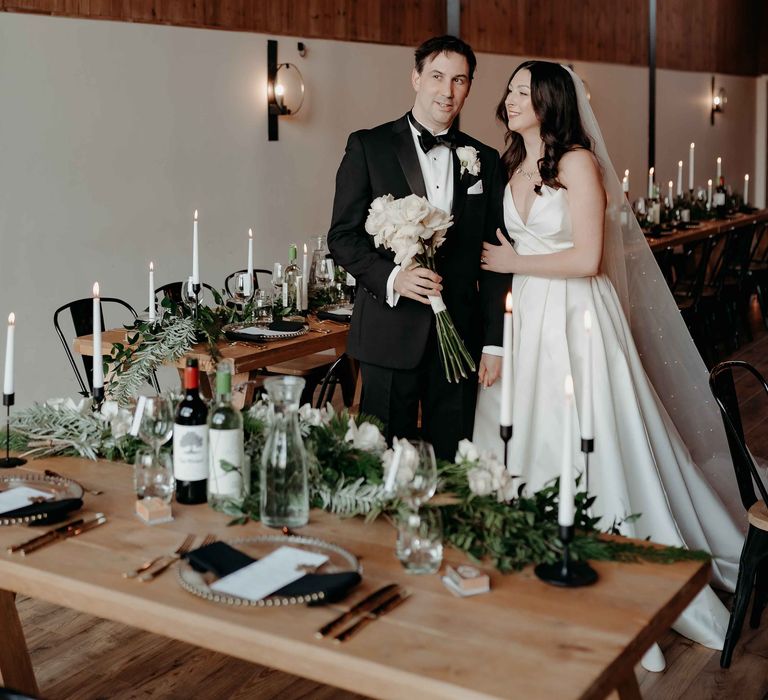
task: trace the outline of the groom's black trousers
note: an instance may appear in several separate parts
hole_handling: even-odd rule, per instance
[[[361,412],[378,418],[384,423],[386,439],[390,444],[393,437],[404,438],[421,437],[432,444],[437,457],[453,461],[459,441],[464,438],[472,439],[477,389],[477,374],[472,374],[455,385],[446,380],[439,353],[434,322],[422,359],[417,367],[411,370],[393,369],[361,362],[363,386],[361,401]],[[421,403],[421,431],[418,430],[418,411]]]

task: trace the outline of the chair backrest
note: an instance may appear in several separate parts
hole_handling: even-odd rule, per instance
[[[89,396],[92,390],[93,358],[85,355],[81,356],[84,370],[85,379],[81,374],[74,357],[70,345],[62,330],[59,318],[60,314],[69,311],[74,329],[74,337],[91,334],[93,330],[93,297],[88,297],[70,302],[58,308],[54,313],[53,320],[55,330],[65,350],[66,355],[76,377],[82,396]],[[134,319],[138,316],[131,305],[121,299],[108,297],[109,298],[101,298],[101,331],[105,330],[105,322],[104,305],[120,306],[128,310]]]
[[[768,222],[761,222],[755,226],[750,255],[750,262],[764,262],[768,261],[768,236],[765,235],[768,233]]]
[[[260,289],[258,277],[259,274],[264,274],[272,276],[272,271],[270,270],[258,268],[254,268],[252,276],[253,280],[254,290]],[[238,270],[228,275],[225,280],[224,285],[226,291],[229,296],[232,296],[232,291],[230,288],[230,284],[236,275],[246,273],[246,268],[241,270]]]
[[[763,502],[768,503],[768,492],[759,474],[752,455],[747,447],[734,377],[734,370],[750,374],[761,386],[764,399],[768,399],[768,384],[758,370],[745,361],[726,361],[718,364],[711,370],[709,381],[711,390],[720,410],[727,437],[741,499],[745,509],[749,509],[757,500],[753,483],[757,486]]]
[[[161,298],[168,298],[176,304],[182,304],[182,285],[186,282],[179,281],[167,283],[155,289],[155,296],[161,295]],[[210,291],[215,296],[219,292],[210,285],[206,283],[202,283],[202,287]]]
[[[323,408],[328,403],[332,402],[336,387],[341,383],[341,374],[346,368],[349,362],[347,354],[342,354],[335,360],[326,373],[320,384],[320,387],[317,399],[315,403],[315,408]]]
[[[715,242],[715,236],[711,235],[706,238],[685,246],[686,270],[679,276],[675,291],[676,295],[694,300],[694,304],[698,304],[707,278],[710,260]]]

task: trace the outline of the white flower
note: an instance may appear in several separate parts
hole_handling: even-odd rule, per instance
[[[401,439],[393,438],[393,448],[386,450],[382,456],[382,462],[384,469],[384,479],[386,484],[389,478],[389,473],[392,468],[396,468],[395,483],[400,484],[406,484],[412,482],[415,476],[418,465],[419,457],[418,452],[414,446],[405,438]],[[399,458],[395,459],[396,450],[399,454]]]
[[[91,410],[92,406],[92,399],[89,397],[84,397],[75,402],[72,398],[68,397],[69,398],[57,398],[49,399],[44,403],[51,408],[69,410],[86,416]]]
[[[491,474],[485,469],[481,467],[474,467],[468,471],[467,476],[470,489],[473,493],[479,496],[486,496],[491,494],[493,489],[493,482]]]
[[[308,402],[300,407],[298,412],[300,420],[306,424],[314,427],[322,425],[323,419],[320,409],[313,408]]]
[[[386,446],[386,442],[384,437],[376,426],[368,422],[364,422],[358,426],[353,417],[349,417],[348,428],[344,438],[346,442],[351,442],[353,446],[357,449],[373,452],[381,452],[385,450]]]
[[[254,419],[266,424],[270,424],[272,417],[272,408],[270,404],[261,400],[259,400],[250,407],[249,413]]]
[[[133,419],[132,413],[126,409],[120,407],[117,401],[107,400],[102,403],[99,414],[100,418],[109,424],[113,438],[117,439],[127,434],[131,427]]]
[[[468,146],[464,146],[456,148],[456,154],[461,165],[460,176],[467,172],[471,175],[478,176],[480,172],[480,164],[478,151],[474,147]]]
[[[426,198],[413,194],[402,199],[402,211],[406,221],[413,223],[420,223],[429,214],[432,207]]]
[[[474,462],[479,459],[479,453],[474,443],[467,439],[462,439],[458,444],[457,452],[455,458],[456,463],[464,461]]]
[[[505,475],[500,486],[497,490],[497,498],[498,502],[509,502],[517,497],[518,485],[518,479],[512,476],[507,472],[505,470],[504,475]]]

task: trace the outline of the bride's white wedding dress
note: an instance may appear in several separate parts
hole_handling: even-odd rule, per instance
[[[593,510],[605,527],[629,514],[641,513],[639,520],[622,525],[623,534],[670,545],[704,549],[713,554],[718,582],[733,591],[743,535],[718,496],[701,474],[646,374],[618,296],[609,278],[602,274],[591,278],[556,279],[519,275],[513,276],[513,434],[508,453],[509,469],[535,491],[559,474],[565,413],[564,378],[569,373],[574,379],[577,412],[580,412],[586,342],[583,317],[588,308],[593,318],[593,381],[595,452],[591,455],[589,472],[590,492],[598,497]],[[508,186],[504,196],[505,225],[519,255],[554,253],[574,245],[566,190],[544,186],[536,199],[526,222],[522,222]],[[678,620],[674,628],[685,636],[714,649],[722,649],[729,613],[710,588],[705,588]],[[474,438],[476,445],[502,453],[503,444],[499,437],[500,380],[478,394]],[[578,430],[574,430],[574,454],[578,454]],[[676,363],[674,355],[666,361]]]

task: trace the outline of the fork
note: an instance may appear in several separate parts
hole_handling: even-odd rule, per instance
[[[122,573],[124,578],[135,578],[152,567],[159,561],[165,557],[180,555],[184,554],[190,550],[195,538],[193,534],[188,534],[183,541],[171,555],[163,554],[159,555],[147,561],[135,570]]]
[[[69,478],[47,468],[44,472],[45,476],[56,478]],[[92,495],[102,495],[104,491],[94,489],[90,489],[80,484],[84,491]]]
[[[147,571],[139,577],[140,581],[145,582],[149,582],[153,580],[167,569],[184,554],[191,550],[191,545],[185,551],[176,553],[170,556],[159,566],[151,571]],[[200,547],[209,545],[216,541],[216,535],[208,534],[203,540]]]

